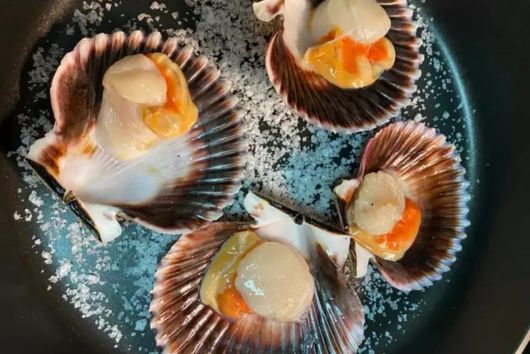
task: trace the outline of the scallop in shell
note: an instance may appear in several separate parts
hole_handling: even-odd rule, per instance
[[[250,224],[226,223],[213,223],[203,229],[181,236],[162,261],[157,273],[150,310],[153,314],[151,326],[156,332],[156,342],[167,353],[277,353],[311,353],[315,352],[338,353],[351,353],[356,351],[363,337],[364,316],[362,306],[355,292],[347,287],[345,267],[351,237],[345,233],[313,224],[311,220],[300,216],[293,218],[286,208],[279,209],[270,202],[250,192],[245,199],[245,208],[257,222]],[[240,254],[242,244],[251,246],[252,242],[263,242],[244,255],[237,269],[237,279],[242,278],[255,293],[260,292],[257,301],[249,304],[253,311],[232,305],[229,312],[222,306],[224,312],[220,312],[217,305],[205,304],[204,297],[210,299],[209,291],[203,291],[203,287],[210,284],[215,277],[209,275],[228,258]],[[258,248],[275,243],[278,250],[260,251],[273,277],[280,285],[275,294],[271,295],[270,283],[263,285],[267,276],[263,274],[252,281],[249,275],[258,267],[253,252],[258,253]],[[286,258],[287,249],[294,250],[310,270],[314,281],[285,279],[305,272]],[[301,307],[308,297],[300,293],[300,288],[311,290],[307,310]],[[297,288],[286,291],[283,281],[295,283]],[[274,304],[285,306],[294,304],[294,310],[279,308]],[[225,292],[219,301],[226,301]],[[270,318],[271,311],[276,313],[276,317]],[[289,261],[291,265],[287,268],[282,268]],[[290,297],[294,293],[302,299]],[[226,247],[230,251],[222,253]],[[246,268],[243,263],[252,265]],[[247,261],[252,256],[254,261]]]
[[[357,178],[344,181],[334,189],[342,225],[349,230],[355,241],[356,276],[364,276],[368,261],[372,260],[392,286],[404,291],[417,290],[427,287],[440,278],[456,260],[456,254],[461,248],[461,240],[466,236],[465,229],[469,224],[467,203],[470,197],[464,170],[454,146],[446,142],[446,138],[431,128],[416,122],[398,122],[387,126],[377,133],[368,143],[363,154]]]
[[[413,11],[408,6],[406,0],[389,1],[378,0],[263,0],[254,3],[254,11],[259,20],[268,21],[279,15],[284,16],[281,24],[269,43],[266,56],[266,66],[269,77],[276,90],[299,115],[311,123],[335,132],[354,132],[368,130],[385,123],[392,117],[397,116],[401,108],[405,106],[416,89],[415,83],[421,73],[419,67],[424,57],[419,53],[420,41],[416,35],[417,27],[412,19]]]
[[[147,35],[138,30],[128,35],[122,32],[103,34],[84,39],[64,57],[54,76],[51,87],[51,100],[55,121],[54,128],[31,147],[28,158],[41,176],[58,192],[66,191],[65,199],[95,228],[103,242],[111,241],[121,233],[120,218],[130,219],[151,229],[168,233],[183,233],[200,227],[221,216],[223,207],[231,203],[234,195],[239,190],[244,150],[241,120],[228,84],[219,78],[221,73],[204,57],[195,55],[193,48],[179,45],[176,39],[164,40],[158,31]]]

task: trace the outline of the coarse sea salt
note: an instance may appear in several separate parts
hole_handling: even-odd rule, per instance
[[[256,189],[312,216],[331,222],[336,216],[332,206],[332,187],[338,180],[354,173],[364,143],[371,134],[340,135],[327,132],[307,124],[295,116],[271,87],[264,65],[264,54],[268,37],[276,26],[256,21],[249,0],[184,1],[189,8],[167,1],[117,2],[99,0],[87,2],[73,12],[72,19],[57,29],[73,39],[115,29],[130,30],[136,29],[159,30],[168,36],[176,37],[217,62],[224,78],[231,80],[247,130],[249,155],[245,162],[245,182],[233,205],[226,209],[226,219],[239,219],[245,216],[242,205],[243,195],[250,189]],[[109,245],[98,244],[92,233],[77,219],[58,197],[45,188],[25,162],[24,157],[33,141],[52,128],[53,118],[49,108],[48,88],[51,77],[62,57],[70,48],[47,41],[34,51],[32,67],[24,78],[30,96],[17,116],[21,139],[21,146],[9,154],[18,164],[24,185],[18,194],[21,202],[29,201],[33,211],[23,207],[12,214],[15,220],[35,223],[38,228],[38,237],[32,235],[34,250],[42,259],[45,266],[42,271],[49,281],[48,290],[59,289],[63,299],[79,312],[80,316],[103,332],[123,350],[146,353],[157,350],[148,324],[150,295],[157,265],[176,238],[155,233],[127,223],[123,236]],[[423,13],[422,6],[415,2],[415,12],[426,58],[422,68],[425,73],[418,83],[419,89],[403,112],[403,116],[414,120],[435,122],[462,153],[468,141],[455,127],[462,127],[464,112],[451,75],[431,27],[433,19]],[[365,278],[354,284],[364,303],[367,324],[361,352],[371,353],[392,343],[407,329],[406,323],[421,315],[425,300],[418,295],[402,293],[390,287],[376,270],[372,270]],[[189,24],[190,28],[179,27],[182,23]]]

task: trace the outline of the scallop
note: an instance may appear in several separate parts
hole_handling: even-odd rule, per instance
[[[229,84],[220,79],[220,73],[205,57],[195,55],[193,48],[180,46],[176,39],[164,40],[158,31],[147,35],[138,30],[128,35],[122,32],[103,34],[84,39],[64,57],[52,81],[50,97],[55,120],[54,128],[31,146],[28,158],[37,171],[57,193],[61,193],[74,210],[94,229],[103,242],[109,242],[121,234],[120,220],[129,219],[154,230],[167,233],[183,233],[203,226],[221,216],[223,207],[231,203],[239,187],[245,148],[242,133],[242,125],[235,98],[229,93]]]
[[[404,194],[398,182],[389,174],[382,172],[376,172],[365,176],[357,194],[355,201],[349,209],[348,219],[357,224],[363,230],[372,235],[380,235],[390,232],[396,223],[401,217],[405,208],[405,199]]]
[[[278,322],[295,322],[301,319],[308,310],[313,298],[314,290],[314,282],[307,263],[303,257],[294,249],[284,244],[277,242],[264,242],[253,249],[242,259],[238,266],[234,285],[241,295],[244,301],[254,313],[268,319]],[[271,262],[272,258],[276,261]]]
[[[362,305],[356,293],[348,287],[347,260],[351,239],[348,234],[301,215],[273,201],[250,192],[244,200],[245,209],[254,219],[254,223],[213,223],[203,229],[183,235],[174,245],[162,261],[157,271],[150,311],[154,314],[150,326],[155,330],[157,343],[166,353],[187,353],[198,349],[202,353],[269,353],[284,352],[303,353],[324,352],[355,353],[363,337],[364,318]]]
[[[369,130],[384,124],[399,113],[400,109],[406,105],[417,88],[415,83],[421,74],[419,67],[424,57],[419,51],[420,41],[416,35],[416,26],[412,19],[413,11],[409,8],[406,0],[390,2],[371,0],[262,0],[253,4],[255,14],[260,20],[269,21],[279,15],[283,17],[281,24],[270,40],[266,56],[266,65],[269,78],[277,92],[300,117],[311,123],[335,132],[355,132]]]
[[[336,196],[341,226],[349,231],[355,241],[352,255],[356,262],[354,271],[357,276],[363,276],[367,270],[367,262],[371,260],[391,285],[403,291],[419,290],[429,286],[442,277],[456,260],[456,254],[461,248],[461,242],[466,236],[465,229],[469,224],[467,203],[470,199],[469,184],[465,178],[465,172],[454,146],[447,142],[444,136],[420,123],[412,122],[396,122],[385,127],[369,140],[363,154],[358,174],[355,179],[345,180],[334,189]]]
[[[312,17],[310,21],[310,30],[313,41],[317,42],[335,28],[341,28],[344,33],[350,36],[355,40],[361,43],[373,43],[382,38],[390,31],[391,21],[383,7],[376,0],[327,0],[321,2],[315,9]]]

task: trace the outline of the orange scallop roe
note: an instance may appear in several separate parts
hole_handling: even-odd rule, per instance
[[[223,245],[210,264],[201,284],[200,291],[201,301],[222,315],[232,319],[238,319],[245,313],[251,313],[251,311],[238,291],[234,283],[237,275],[237,268],[241,260],[253,249],[263,242],[253,231],[248,230],[233,234]]]
[[[370,46],[365,44],[359,43],[348,37],[344,37],[343,39],[339,41],[341,47],[340,49],[342,52],[342,65],[345,70],[349,73],[355,75],[360,75],[359,71],[362,69],[359,66],[358,59],[360,58],[369,57]]]
[[[226,316],[233,319],[238,319],[244,314],[252,313],[252,311],[245,302],[241,295],[237,290],[232,282],[223,292],[217,295],[217,301],[219,308],[220,312]]]
[[[422,216],[421,210],[418,205],[409,199],[406,199],[405,208],[401,219],[397,222],[389,233],[375,236],[367,234],[355,226],[351,227],[350,231],[354,239],[360,244],[374,254],[384,259],[395,261],[401,259],[407,250],[411,247],[415,240],[418,233],[421,222]]]
[[[161,53],[151,53],[146,56],[154,62],[166,81],[167,87],[166,102],[164,106],[160,107],[148,107],[144,109],[144,123],[156,134],[162,138],[176,137],[184,134],[190,130],[197,120],[198,116],[198,111],[191,99],[186,79],[177,64],[173,62],[165,55]]]
[[[368,58],[370,61],[372,63],[384,61],[388,59],[390,54],[389,51],[388,47],[386,43],[385,38],[381,38],[381,39],[374,43],[370,45],[368,53]]]
[[[407,199],[402,217],[393,228],[392,231],[384,235],[378,236],[376,237],[375,242],[381,245],[387,249],[396,252],[409,248],[413,242],[419,229],[421,218],[421,211],[415,203],[409,199]]]
[[[358,88],[367,86],[374,82],[384,70],[388,70],[393,66],[395,58],[395,52],[392,44],[387,38],[382,38],[371,44],[360,43],[347,36],[342,36],[342,31],[338,28],[331,31],[321,39],[319,45],[309,48],[304,57],[304,61],[309,68],[337,86],[344,88]]]

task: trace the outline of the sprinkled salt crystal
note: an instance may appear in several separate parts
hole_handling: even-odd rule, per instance
[[[33,204],[38,207],[41,207],[44,203],[42,199],[38,196],[36,191],[32,191],[29,196],[28,200]]]
[[[22,215],[17,211],[16,210],[13,214],[13,216],[14,220],[18,221],[22,219]]]
[[[147,324],[147,320],[144,319],[136,321],[135,328],[136,331],[143,331],[145,328]]]
[[[60,279],[68,275],[72,267],[71,263],[67,262],[65,262],[58,268],[57,273],[56,273],[58,278]]]
[[[30,210],[28,209],[24,209],[24,213],[25,213],[24,217],[24,221],[30,222],[33,218],[33,216]]]
[[[153,10],[164,10],[166,9],[166,5],[164,3],[160,3],[157,1],[153,1],[150,6],[150,9]]]
[[[145,13],[142,13],[137,16],[137,17],[139,21],[143,21],[145,19],[150,19],[151,17],[151,16]]]
[[[44,263],[47,264],[52,264],[52,255],[48,252],[44,251],[41,253],[41,257],[44,259]]]
[[[419,113],[415,115],[413,119],[416,122],[420,122],[424,121],[426,117],[425,117],[421,115],[423,114]]]

